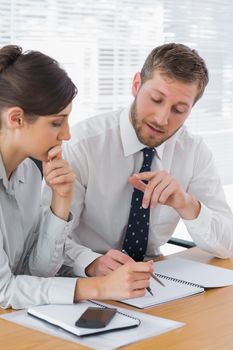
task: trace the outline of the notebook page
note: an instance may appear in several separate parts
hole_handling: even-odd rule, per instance
[[[197,287],[183,283],[181,283],[171,280],[160,277],[165,286],[165,287],[162,286],[153,279],[150,279],[150,287],[154,295],[155,296],[151,296],[149,292],[146,292],[146,295],[144,297],[128,299],[122,301],[122,302],[135,307],[140,308],[144,308],[149,307],[170,301],[178,299],[195,294],[203,292],[204,290],[203,288]]]
[[[233,270],[226,269],[198,262],[186,259],[178,258],[173,258],[167,260],[156,262],[154,264],[154,268],[156,273],[175,278],[190,282],[195,284],[200,285],[206,288],[221,287],[233,285]]]
[[[100,333],[86,337],[77,337],[77,336],[53,326],[33,317],[27,316],[26,310],[22,310],[9,313],[0,316],[0,318],[17,323],[26,327],[32,328],[45,333],[76,343],[84,345],[96,350],[112,350],[154,336],[176,329],[185,325],[179,322],[142,313],[122,308],[116,308],[121,312],[127,312],[129,316],[138,318],[142,321],[139,327],[121,330],[117,330],[113,332]],[[105,304],[107,307],[113,307],[110,305]]]
[[[80,328],[74,325],[77,320],[86,309],[91,306],[97,306],[87,302],[81,302],[81,303],[70,305],[46,305],[33,307],[28,309],[28,314],[34,316],[38,318],[61,328],[69,332],[79,336],[107,331],[113,329],[136,326],[139,325],[140,321],[135,319],[133,319],[118,313],[115,314],[113,318],[110,322],[106,327],[97,329],[85,328]]]

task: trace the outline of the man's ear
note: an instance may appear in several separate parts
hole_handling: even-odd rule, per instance
[[[10,128],[19,128],[23,126],[24,124],[24,112],[22,108],[18,107],[10,107],[7,111],[7,123]]]
[[[135,98],[137,94],[141,85],[141,79],[140,72],[137,72],[134,77],[132,85],[132,93]]]

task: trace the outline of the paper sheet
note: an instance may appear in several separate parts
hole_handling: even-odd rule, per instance
[[[141,322],[140,326],[135,328],[99,334],[81,338],[68,333],[44,322],[33,318],[28,315],[26,310],[22,310],[3,315],[0,317],[2,318],[39,331],[70,341],[84,345],[97,350],[109,350],[114,349],[151,337],[158,335],[183,326],[186,324],[171,320],[157,317],[143,313],[141,313],[123,308],[117,308],[118,310],[134,317],[140,318]]]
[[[174,258],[154,263],[155,268],[155,272],[163,275],[168,276],[188,282],[197,284],[206,288],[211,288],[222,287],[226,286],[233,285],[233,270],[228,269],[219,267],[190,260],[181,258]]]
[[[160,277],[161,281],[165,284],[165,287],[161,286],[158,282],[151,278],[150,283],[150,287],[153,293],[152,297],[149,292],[146,292],[145,296],[138,298],[126,299],[121,302],[139,308],[144,308],[151,307],[157,305],[175,300],[196,294],[204,292],[203,288],[193,286],[186,284],[176,282],[168,279],[164,279]]]

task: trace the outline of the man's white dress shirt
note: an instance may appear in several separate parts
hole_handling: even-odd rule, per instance
[[[121,249],[128,222],[133,187],[128,183],[128,179],[134,172],[139,172],[142,162],[142,154],[140,150],[146,146],[140,143],[129,120],[129,109],[124,109],[113,113],[94,117],[76,124],[71,131],[71,141],[64,145],[64,157],[69,161],[77,176],[72,212],[74,216],[73,233],[73,240],[79,244],[74,244],[68,239],[66,245],[66,264],[73,267],[76,274],[84,274],[85,267],[100,255],[105,253],[112,248]],[[183,125],[177,133],[156,149],[156,154],[152,162],[151,171],[165,170],[175,177],[185,191],[192,193],[201,203],[201,210],[199,216],[194,220],[183,220],[196,245],[219,257],[225,258],[233,255],[233,217],[230,209],[226,202],[220,180],[213,162],[212,154],[206,146],[200,136],[193,136]],[[150,213],[150,224],[147,256],[155,256],[161,253],[159,247],[170,239],[180,218],[175,209],[165,205],[157,205]]]
[[[53,215],[50,209],[43,211],[40,205],[41,195],[41,175],[33,160],[27,159],[19,165],[8,181],[1,157],[0,158],[0,307],[5,308],[12,307],[17,309],[27,307],[31,305],[57,303],[73,303],[74,291],[76,282],[75,278],[51,277],[56,274],[63,262],[64,256],[64,243],[67,236],[71,229],[72,221],[67,222]]]

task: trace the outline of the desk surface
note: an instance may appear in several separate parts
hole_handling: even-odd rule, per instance
[[[145,310],[143,312],[158,316],[185,322],[186,326],[159,336],[151,338],[123,348],[122,349],[147,350],[151,349],[182,350],[184,349],[195,350],[199,349],[204,350],[224,350],[233,350],[233,286],[223,288],[211,289],[200,295],[197,295],[168,303]],[[87,349],[86,347],[59,339],[19,325],[0,319],[0,346],[2,350],[27,350],[31,349],[38,350],[50,350],[54,349],[59,350],[72,350]],[[233,259],[224,260],[213,258],[208,254],[203,252],[196,247],[175,255],[219,266],[233,269]],[[0,314],[11,311],[1,310]]]

